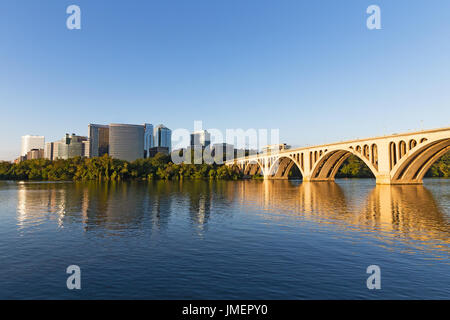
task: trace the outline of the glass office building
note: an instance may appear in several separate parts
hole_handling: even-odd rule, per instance
[[[154,138],[153,134],[154,132],[154,128],[152,124],[144,124],[144,157],[147,158],[150,156],[150,151],[154,146]]]
[[[88,127],[88,131],[89,143],[87,144],[89,148],[85,154],[91,157],[100,157],[104,155],[109,153],[109,125],[89,124]]]
[[[144,125],[118,124],[109,124],[109,155],[114,158],[129,161],[133,161],[137,159],[144,158]]]
[[[154,130],[154,138],[155,144],[154,142],[154,147],[162,147],[167,148],[171,153],[171,130],[163,125],[161,124],[157,126],[156,126]]]

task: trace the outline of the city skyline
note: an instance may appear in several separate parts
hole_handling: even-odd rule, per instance
[[[203,120],[205,129],[248,128],[280,129],[280,140],[294,146],[313,145],[362,137],[369,137],[448,126],[449,110],[450,63],[447,56],[449,43],[441,39],[448,39],[450,2],[437,1],[432,4],[421,3],[377,1],[381,9],[382,30],[366,29],[366,9],[372,1],[350,1],[344,6],[329,1],[326,5],[310,2],[287,1],[276,5],[270,1],[218,2],[199,1],[188,4],[178,1],[170,3],[112,3],[105,1],[92,2],[81,0],[76,2],[83,11],[82,30],[68,30],[65,25],[67,3],[58,1],[42,3],[26,3],[28,10],[23,10],[24,1],[1,3],[0,10],[6,18],[0,20],[0,35],[5,49],[0,60],[0,97],[6,116],[0,128],[0,159],[11,161],[20,153],[20,137],[27,134],[46,136],[46,141],[56,141],[64,132],[76,132],[84,135],[87,123],[141,123],[141,119],[158,119],[173,129],[185,128],[192,132],[194,120]]]
[[[46,141],[44,136],[25,135],[21,137],[21,153],[13,162],[20,162],[26,160],[43,158],[51,160],[62,159],[67,159],[79,156],[89,158],[100,157],[106,154],[114,158],[123,160],[132,161],[138,159],[151,157],[160,152],[167,154],[171,153],[172,145],[172,130],[162,124],[155,126],[149,123],[135,124],[111,123],[107,125],[89,123],[87,136],[66,133],[62,139],[55,141]]]

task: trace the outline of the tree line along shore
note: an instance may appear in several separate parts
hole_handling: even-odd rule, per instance
[[[246,178],[236,168],[214,164],[172,164],[170,157],[161,153],[152,158],[140,159],[133,162],[129,162],[112,158],[106,155],[102,157],[92,158],[77,157],[65,160],[56,160],[52,161],[45,159],[28,160],[18,163],[0,162],[0,180],[34,180],[39,181],[96,180],[110,180],[114,181],[127,180],[152,180],[203,179],[236,180]],[[368,167],[357,157],[351,156],[343,163],[336,178],[370,178],[374,176]],[[436,162],[427,173],[427,177],[450,177],[450,153],[447,153]],[[298,171],[292,170],[291,178],[300,177]],[[263,178],[260,176],[253,176],[254,179]]]

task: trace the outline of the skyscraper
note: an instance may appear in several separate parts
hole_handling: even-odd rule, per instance
[[[150,150],[154,145],[154,135],[153,137],[154,128],[152,124],[144,124],[144,157],[148,158],[150,155]]]
[[[212,150],[211,154],[217,164],[222,164],[225,162],[223,161],[231,160],[234,158],[234,154],[235,148],[234,150],[234,145],[225,143],[218,143],[213,145],[212,146]]]
[[[54,142],[47,142],[46,144],[45,142],[44,154],[44,158],[46,159],[53,160],[54,150]]]
[[[88,138],[86,141],[82,141],[82,156],[88,158],[90,158],[90,142]]]
[[[89,147],[89,152],[87,149],[85,154],[91,157],[99,157],[109,153],[109,125],[89,124],[88,127],[88,133],[89,143],[85,145]]]
[[[155,143],[154,147],[164,147],[171,151],[171,130],[163,125],[161,124],[157,126],[156,126],[154,130],[154,139]]]
[[[70,135],[66,134],[65,138],[63,138],[58,144],[54,144],[54,148],[57,148],[57,154],[54,149],[54,160],[59,158],[60,159],[67,159],[80,156],[84,156],[84,142],[87,141],[87,137],[83,136],[78,136],[74,134]]]
[[[26,156],[29,151],[33,149],[44,149],[45,141],[45,137],[43,136],[38,136],[26,135],[22,137],[21,152],[21,156]]]
[[[65,138],[64,141],[61,140],[53,142],[52,159],[50,160],[55,160],[59,158],[59,145],[65,143]]]
[[[211,141],[210,134],[207,130],[200,130],[202,131],[197,131],[191,134],[190,139],[190,146],[193,147],[200,147],[204,148],[210,145]]]
[[[144,157],[144,125],[118,124],[109,124],[109,153],[111,157],[118,159],[130,161],[130,162],[140,158]]]

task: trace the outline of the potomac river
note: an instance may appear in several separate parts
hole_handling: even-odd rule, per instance
[[[0,182],[0,299],[355,299],[450,299],[450,179],[425,179],[424,185],[408,186],[377,186],[373,179],[350,179],[327,183],[303,183],[296,181],[168,181],[107,183],[91,182],[36,183],[32,182]],[[66,267],[77,264],[81,270],[81,290],[68,290]],[[378,265],[381,271],[381,290],[367,289],[367,266]]]

